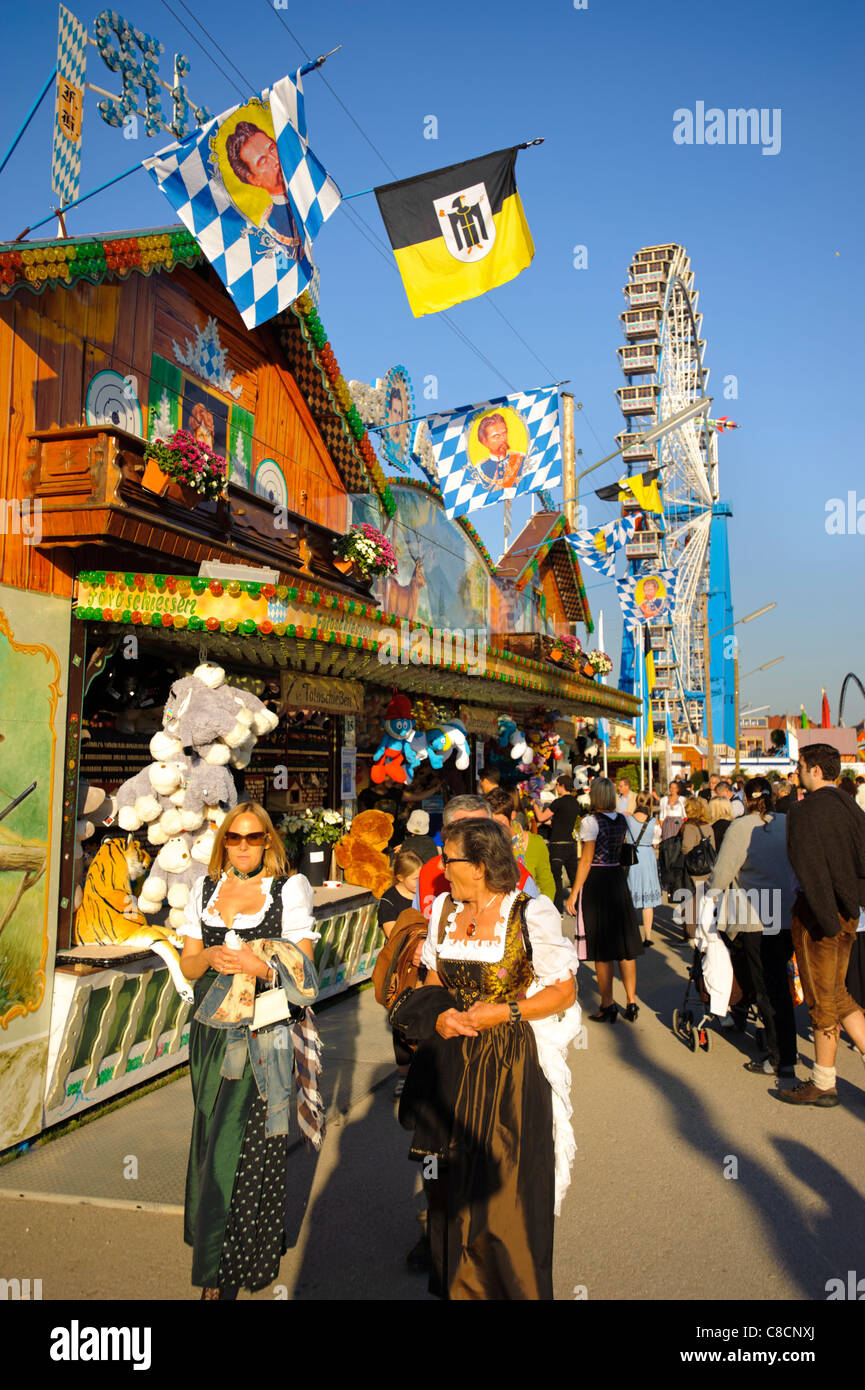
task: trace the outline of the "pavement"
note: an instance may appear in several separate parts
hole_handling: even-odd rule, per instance
[[[865,1211],[861,1180],[865,1113],[865,1068],[844,1040],[838,1056],[838,1108],[787,1107],[776,1100],[774,1079],[742,1070],[755,1051],[753,1037],[711,1028],[710,1050],[692,1052],[671,1031],[672,1010],[681,1006],[692,951],[680,943],[668,910],[659,910],[655,944],[638,962],[638,1021],[586,1025],[585,1045],[569,1052],[577,1154],[571,1187],[557,1224],[554,1272],[557,1299],[624,1300],[825,1300],[827,1282],[864,1269]],[[192,1109],[188,1075],[30,1151],[0,1169],[0,1274],[41,1279],[43,1300],[181,1300],[199,1297],[189,1284],[190,1253],[182,1239],[182,1205]],[[426,1279],[407,1271],[403,1259],[420,1232],[414,1214],[416,1165],[407,1162],[409,1136],[396,1122],[394,1055],[383,1012],[369,989],[348,994],[320,1012],[329,1131],[320,1155],[295,1146],[289,1158],[289,1244],[276,1285],[253,1296],[256,1300],[426,1300]],[[578,990],[586,1014],[597,1006],[594,973],[581,965]],[[811,1074],[806,1011],[800,1006],[800,1080]]]

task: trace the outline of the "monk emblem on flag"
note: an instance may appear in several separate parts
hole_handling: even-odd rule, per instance
[[[468,458],[478,480],[486,485],[490,492],[515,486],[529,450],[529,432],[525,420],[513,407],[505,405],[493,410],[484,411],[475,416],[468,431],[467,448]]]
[[[496,228],[492,209],[485,185],[481,182],[444,197],[434,198],[433,203],[447,250],[456,260],[470,264],[483,259],[492,248],[496,239]]]

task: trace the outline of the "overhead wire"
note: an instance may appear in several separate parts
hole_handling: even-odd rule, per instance
[[[223,76],[240,96],[244,100],[249,93],[243,90],[204,46],[192,31],[169,5],[168,0],[160,0],[163,5],[172,17],[184,30],[203,53],[208,60]]]
[[[229,64],[241,79],[250,94],[257,95],[256,89],[246,76],[239,68],[225,51],[210,31],[204,27],[184,0],[176,0],[199,28],[210,40],[222,56]],[[163,0],[167,7],[167,0]],[[176,15],[179,23],[182,23]]]

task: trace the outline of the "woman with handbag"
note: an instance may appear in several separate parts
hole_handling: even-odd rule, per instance
[[[683,874],[681,848],[679,833],[686,814],[684,802],[681,795],[681,784],[674,780],[670,782],[667,794],[661,798],[658,817],[661,830],[661,842],[659,850],[659,875],[663,891],[669,896],[682,887]]]
[[[580,830],[582,847],[575,883],[564,910],[577,917],[577,942],[579,957],[594,960],[600,997],[600,1011],[588,1017],[593,1021],[615,1023],[618,1011],[613,999],[614,962],[618,965],[627,1000],[624,1016],[633,1023],[640,1012],[636,1000],[636,959],[643,951],[636,914],[628,888],[627,872],[622,863],[623,849],[628,833],[628,819],[616,812],[616,794],[613,781],[597,776],[590,785],[591,814],[583,819]],[[627,854],[628,865],[636,855]]]
[[[661,837],[660,826],[653,816],[653,799],[651,793],[643,791],[636,794],[636,810],[627,817],[629,833],[637,851],[637,862],[628,869],[628,886],[634,906],[642,915],[644,938],[643,944],[650,947],[654,944],[652,939],[653,911],[663,902],[656,857],[656,847]]]
[[[716,856],[714,835],[709,804],[703,799],[694,796],[688,798],[685,804],[686,819],[682,824],[680,831],[684,875],[681,893],[684,911],[684,926],[682,936],[683,942],[693,942],[696,932],[697,897],[700,885],[704,885],[713,870]]]
[[[415,1131],[409,1157],[423,1162],[429,1213],[432,1293],[454,1300],[551,1300],[554,1216],[568,1183],[575,1147],[571,1125],[565,1048],[580,1029],[579,1009],[575,1002],[576,950],[561,932],[561,917],[547,897],[530,898],[518,889],[518,868],[505,829],[488,819],[464,819],[447,828],[442,861],[451,891],[435,898],[421,958],[428,971],[424,985],[399,997],[391,1010],[390,1021],[418,1045],[401,1102],[400,1122]]]
[[[266,1137],[267,1103],[261,1098],[249,1058],[239,1079],[223,1077],[227,1032],[192,1018],[189,1045],[190,1076],[195,1107],[187,1178],[184,1239],[193,1249],[192,1284],[202,1287],[203,1300],[235,1299],[240,1286],[256,1292],[276,1280],[284,1249],[287,1136]],[[289,873],[285,849],[265,809],[254,802],[242,802],[228,812],[217,831],[207,874],[192,887],[187,905],[181,971],[194,985],[196,1013],[219,976],[241,974],[255,978],[256,994],[274,983],[274,973],[247,943],[264,938],[280,938],[295,943],[311,961],[318,934],[314,929],[312,890],[305,876]],[[232,950],[224,941],[232,929],[241,944]]]

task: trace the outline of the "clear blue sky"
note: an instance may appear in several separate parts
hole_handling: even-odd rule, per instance
[[[518,156],[518,183],[537,249],[532,266],[512,283],[451,313],[492,367],[473,354],[436,316],[412,319],[372,197],[346,205],[367,222],[374,248],[341,208],[316,243],[322,277],[321,314],[345,376],[371,381],[396,362],[407,366],[419,395],[425,376],[437,376],[439,409],[564,377],[583,406],[576,429],[584,466],[608,452],[623,421],[613,392],[623,381],[616,357],[627,265],[642,245],[673,240],[687,247],[695,273],[717,413],[733,415],[743,428],[720,441],[722,496],[732,501],[731,546],[734,610],[740,616],[776,599],[777,610],[740,629],[742,673],[781,654],[786,661],[744,683],[742,701],[819,715],[820,687],[827,685],[834,717],[841,681],[849,668],[865,676],[861,590],[865,571],[865,534],[827,535],[826,502],[854,490],[865,501],[861,435],[854,416],[863,373],[858,343],[863,302],[856,246],[861,250],[863,9],[858,1],[728,0],[723,6],[595,0],[579,11],[567,0],[525,4],[439,0],[436,6],[335,0],[276,11],[269,0],[170,5],[226,72],[209,60],[161,0],[122,0],[121,14],[165,43],[161,73],[169,78],[175,49],[190,56],[190,93],[217,113],[239,100],[232,69],[190,17],[194,14],[256,90],[295,68],[304,56],[285,24],[310,54],[344,45],[322,71],[357,126],[316,74],[305,79],[311,143],[345,193],[411,175],[542,135],[546,144]],[[40,0],[4,17],[3,128],[11,137],[55,59],[57,7]],[[50,209],[51,120],[48,99],[4,172],[1,237],[11,237]],[[781,108],[781,151],[769,157],[757,146],[675,145],[673,112],[700,102],[707,108]],[[70,233],[141,227],[171,222],[168,205],[143,171],[69,215]],[[103,123],[92,94],[86,96],[82,191],[162,146],[162,139],[129,141]],[[613,585],[586,571],[592,607],[605,610],[608,649],[618,657],[620,624]],[[501,550],[501,510],[472,517],[495,555]],[[90,48],[88,78],[114,92],[120,84]],[[618,510],[591,497],[589,524],[602,524]],[[846,723],[865,717],[859,693],[848,696]],[[738,400],[720,400],[727,375],[738,378]],[[572,268],[574,246],[588,248],[588,269]],[[424,139],[425,116],[438,118],[438,139]],[[599,486],[617,476],[614,463],[595,475]],[[75,14],[92,24],[94,12],[71,0]],[[515,531],[529,510],[515,507]]]

